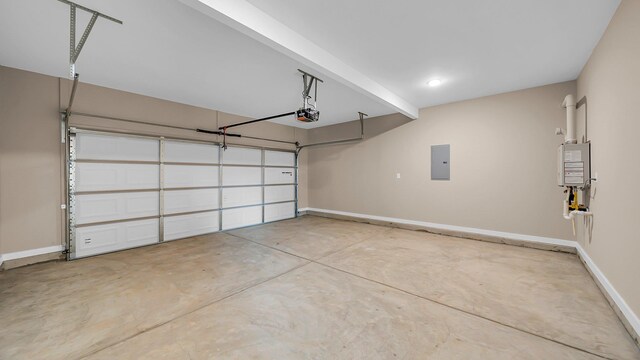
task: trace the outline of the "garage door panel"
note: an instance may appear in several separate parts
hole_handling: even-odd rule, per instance
[[[245,165],[255,165],[260,166],[262,163],[262,153],[260,149],[245,148],[239,147],[228,147],[225,151],[224,149],[222,156],[224,164]]]
[[[75,182],[76,191],[111,191],[124,190],[155,189],[159,188],[159,165],[147,164],[95,163],[76,163]]]
[[[187,237],[205,234],[219,231],[219,214],[217,210],[212,212],[208,212],[193,214],[174,216],[164,218],[164,231],[165,241],[174,240]]]
[[[154,216],[159,214],[159,192],[127,192],[125,193],[99,194],[89,194],[76,196],[76,224],[82,224],[118,220]]]
[[[295,216],[295,205],[294,201],[289,203],[283,203],[277,204],[265,205],[265,211],[264,218],[265,222],[269,222],[274,221],[292,218],[296,217]]]
[[[222,203],[222,207],[225,208],[241,206],[253,205],[257,205],[262,203],[262,186],[256,187],[228,188],[222,189],[223,196]]]
[[[180,165],[165,165],[164,170],[164,188],[199,187],[218,186],[218,166],[212,166]]]
[[[287,201],[293,201],[295,198],[295,185],[279,185],[277,186],[266,186],[264,190],[265,203],[269,203]]]
[[[262,223],[262,206],[258,206],[254,207],[250,207],[222,210],[222,229],[225,230],[237,228],[247,226],[254,225]]]
[[[151,244],[159,242],[159,219],[149,219],[143,220],[82,227],[76,228],[76,240],[75,244],[76,248],[76,257],[82,257],[129,248]]]
[[[159,140],[139,137],[95,134],[85,134],[81,133],[76,135],[76,159],[106,160],[129,161],[159,161]]]
[[[265,184],[291,184],[295,183],[295,169],[291,168],[265,168]]]
[[[213,189],[172,190],[164,192],[164,214],[171,214],[205,210],[211,210],[219,208],[218,199],[218,189]]]
[[[193,143],[181,141],[173,141],[165,140],[164,145],[164,162],[171,162],[197,163],[210,164],[218,164],[218,157],[219,147],[216,145],[197,143]]]
[[[273,166],[294,167],[295,165],[295,154],[290,152],[275,151],[271,151],[265,150],[265,166]]]
[[[262,180],[261,168],[257,167],[241,167],[223,166],[223,186],[230,186],[253,185],[260,185]]]

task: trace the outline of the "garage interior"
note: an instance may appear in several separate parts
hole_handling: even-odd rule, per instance
[[[640,2],[636,0],[496,1],[415,1],[171,0],[105,1],[91,0],[5,0],[0,7],[0,359],[640,359],[640,251],[637,135],[640,131],[636,103],[640,90]]]

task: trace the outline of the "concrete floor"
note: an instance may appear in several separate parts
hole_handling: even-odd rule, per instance
[[[68,262],[46,263],[7,271],[0,274],[0,359],[206,359],[210,358],[329,359],[640,359],[640,352],[575,255],[503,245],[315,217],[307,217]]]

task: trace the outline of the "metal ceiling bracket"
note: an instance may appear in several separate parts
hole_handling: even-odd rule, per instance
[[[70,1],[64,0],[57,0],[70,6],[70,56],[69,60],[70,66],[70,78],[74,78],[76,73],[75,68],[76,63],[81,51],[85,44],[90,33],[98,18],[101,17],[119,24],[123,24],[123,22],[119,20]],[[79,42],[76,47],[76,12],[77,8],[92,14],[92,16],[88,24],[83,33]]]
[[[369,115],[365,113],[361,112],[358,112],[359,116],[361,132],[361,139],[365,138],[364,137],[364,117],[366,116],[368,117]]]
[[[317,106],[317,83],[323,81],[315,76],[308,73],[300,69],[297,70],[303,74],[303,94],[302,92],[303,100],[303,107],[308,107],[313,106],[314,110]],[[309,100],[312,98],[310,95],[312,87],[314,88],[314,95],[313,93],[314,105],[309,104]]]

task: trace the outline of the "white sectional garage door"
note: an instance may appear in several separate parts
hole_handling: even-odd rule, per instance
[[[167,241],[219,231],[219,149],[218,145],[171,140],[162,140],[162,210],[162,241]]]
[[[71,233],[74,239],[72,252],[76,257],[80,257],[155,243],[160,240],[160,142],[156,139],[95,134],[78,134],[73,140],[70,173],[71,177],[70,188],[70,206],[72,213],[70,219]]]
[[[69,235],[70,257],[77,258],[231,229],[296,217],[296,179],[295,154],[291,152],[244,147],[229,147],[223,151],[218,144],[76,130],[70,137],[69,176]]]

